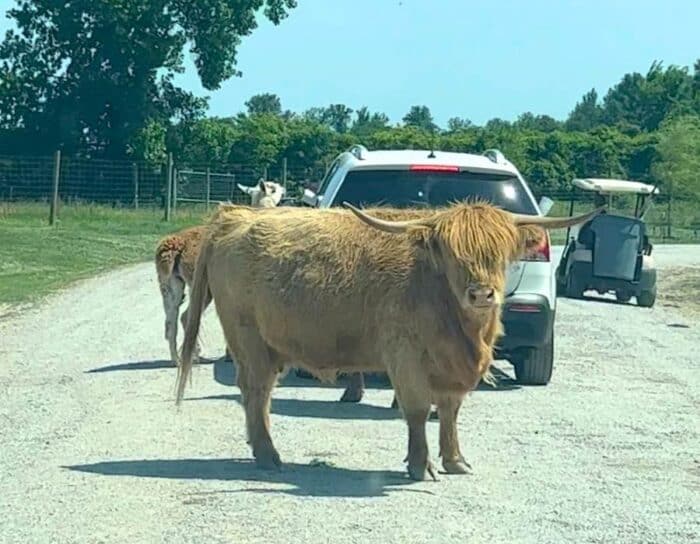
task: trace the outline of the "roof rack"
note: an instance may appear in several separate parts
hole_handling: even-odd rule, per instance
[[[350,147],[347,151],[354,155],[358,159],[363,161],[366,157],[366,153],[368,153],[368,149],[364,146],[360,144],[355,144]]]
[[[507,162],[504,155],[500,150],[496,149],[488,149],[482,153],[490,160],[495,163],[503,163]]]

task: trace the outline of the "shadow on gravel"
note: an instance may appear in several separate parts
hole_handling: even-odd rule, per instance
[[[322,383],[306,373],[302,373],[308,377],[299,377],[293,368],[279,383],[277,387],[303,387],[334,388],[340,391],[347,386],[347,377],[340,377],[335,384]],[[492,366],[491,371],[497,382],[496,387],[480,382],[476,389],[478,391],[501,391],[516,390],[521,388],[512,377],[499,368]],[[215,381],[222,385],[231,386],[236,386],[236,372],[234,364],[230,361],[222,358],[213,362],[213,372]],[[385,376],[373,373],[366,373],[364,379],[366,388],[389,390],[393,388]],[[341,403],[346,405],[351,403]]]
[[[277,399],[273,398],[271,404],[271,413],[283,416],[329,419],[349,420],[360,419],[387,420],[402,419],[399,411],[391,408],[361,403],[341,403],[335,400],[329,401],[306,399]],[[186,398],[185,401],[198,401],[211,400],[234,401],[241,403],[241,394],[222,394],[192,398]]]
[[[86,370],[85,373],[98,373],[118,371],[145,370],[152,370],[168,368],[175,368],[175,366],[171,360],[154,360],[152,361],[143,361],[123,363],[114,364],[102,367]],[[198,364],[214,364],[215,360],[204,359]]]
[[[64,466],[63,468],[73,471],[111,476],[130,476],[134,477],[188,480],[233,481],[284,484],[294,487],[288,489],[271,487],[260,489],[243,489],[216,491],[208,493],[279,493],[300,496],[323,497],[372,497],[385,496],[390,487],[404,486],[412,482],[403,471],[348,470],[323,463],[314,463],[307,465],[291,463],[284,465],[280,471],[269,471],[258,469],[252,460],[246,459],[152,459],[139,460],[109,461],[83,465]]]

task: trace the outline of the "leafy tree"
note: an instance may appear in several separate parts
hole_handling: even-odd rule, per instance
[[[547,115],[535,115],[530,112],[527,112],[520,115],[514,125],[517,129],[534,130],[545,132],[551,132],[560,128],[560,123],[553,118]]]
[[[437,126],[434,122],[430,109],[426,106],[413,105],[407,114],[402,118],[406,126],[418,128],[430,132],[437,130]]]
[[[52,0],[18,0],[17,7],[8,11],[19,29],[9,31],[0,47],[0,109],[4,128],[19,128],[41,136],[40,142],[45,147],[62,145],[71,152],[86,146],[110,156],[124,156],[130,142],[149,119],[169,120],[171,116],[187,117],[183,107],[200,112],[204,103],[172,85],[172,75],[183,70],[183,48],[190,42],[197,71],[204,87],[211,90],[219,87],[222,81],[240,73],[236,69],[236,53],[242,37],[250,34],[257,26],[256,13],[260,10],[277,25],[296,4],[296,0],[202,0],[195,2],[183,2],[179,0],[145,0],[137,2],[116,2],[112,0],[76,0],[58,3]]]
[[[619,83],[608,91],[603,101],[602,119],[608,124],[626,126],[643,131],[655,131],[666,117],[672,114],[689,113],[692,109],[692,79],[686,67],[671,66],[664,70],[661,63],[654,62],[645,77],[638,73],[626,74]]]
[[[669,195],[700,200],[700,116],[694,115],[687,115],[668,120],[661,127],[657,149],[660,159],[654,164],[654,171],[658,177],[664,184]]]
[[[453,117],[448,120],[448,131],[455,132],[465,130],[470,128],[474,126],[471,120],[463,118],[457,117]]]
[[[167,155],[166,141],[167,127],[162,123],[154,119],[150,119],[146,122],[145,126],[138,130],[135,136],[132,140],[129,150],[131,155],[138,159],[143,160],[152,164],[162,164]]]
[[[595,89],[588,91],[576,105],[570,114],[565,124],[567,130],[574,131],[584,131],[592,129],[600,123],[602,114],[602,110],[598,102],[598,95]]]
[[[347,132],[350,123],[353,110],[344,104],[332,104],[326,108],[323,114],[323,120],[332,128],[337,132],[341,134]]]
[[[283,152],[288,146],[288,132],[285,120],[277,115],[264,113],[250,116],[240,115],[235,119],[235,124],[237,136],[232,143],[229,161],[236,164],[252,164],[262,167],[267,167],[279,161]]]
[[[266,113],[267,114],[282,115],[281,99],[276,94],[270,93],[263,93],[252,96],[245,104],[249,115],[260,114]]]
[[[389,119],[384,113],[370,113],[369,109],[363,106],[355,112],[356,117],[351,126],[350,132],[361,140],[378,131],[387,129],[389,125]]]

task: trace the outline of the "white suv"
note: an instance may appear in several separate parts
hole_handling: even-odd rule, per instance
[[[344,200],[356,206],[387,205],[394,207],[441,207],[455,201],[475,197],[487,200],[509,211],[524,214],[541,215],[548,213],[552,201],[545,198],[538,204],[520,173],[498,150],[488,150],[482,155],[423,150],[385,150],[369,151],[363,146],[357,145],[335,158],[319,187],[317,195],[307,188],[301,201],[304,205],[323,208],[340,205]],[[555,279],[550,254],[550,242],[547,236],[546,242],[533,256],[512,265],[507,274],[506,297],[502,312],[505,334],[497,346],[496,357],[508,360],[513,365],[519,384],[544,385],[550,381],[553,365],[553,329],[556,305]]]

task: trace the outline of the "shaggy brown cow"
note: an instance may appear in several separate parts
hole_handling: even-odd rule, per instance
[[[545,229],[565,227],[583,222],[600,211],[567,219],[515,215],[486,204],[458,204],[423,218],[404,221],[383,220],[355,209],[299,210],[282,214],[264,214],[230,208],[215,214],[198,259],[177,384],[177,404],[181,402],[190,374],[203,306],[212,297],[230,349],[238,365],[238,381],[246,416],[248,439],[258,466],[265,468],[280,467],[281,461],[270,435],[269,409],[271,392],[278,374],[286,365],[299,365],[323,379],[333,378],[338,371],[387,371],[408,427],[408,473],[417,481],[436,474],[429,459],[425,428],[432,400],[440,413],[440,452],[443,468],[449,473],[466,473],[469,467],[460,451],[455,422],[464,397],[488,371],[494,343],[501,333],[500,306],[503,299],[507,264],[541,243]]]
[[[177,364],[177,325],[179,309],[184,299],[186,286],[191,289],[195,265],[205,229],[204,225],[185,229],[165,237],[157,244],[155,255],[156,270],[165,313],[165,338],[168,342],[172,362]],[[284,188],[278,183],[261,180],[256,186],[249,187],[238,184],[239,188],[251,197],[251,207],[264,208],[273,208],[278,205],[285,192]],[[183,330],[187,320],[188,310],[184,310],[181,317]]]

